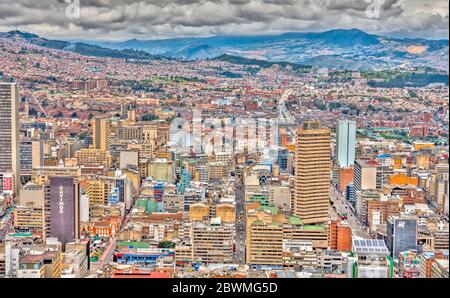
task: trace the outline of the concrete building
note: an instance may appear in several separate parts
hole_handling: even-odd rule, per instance
[[[208,219],[209,215],[209,206],[203,203],[195,203],[189,205],[189,219],[191,222],[196,221],[202,221]]]
[[[192,225],[192,239],[193,261],[199,261],[205,264],[224,264],[233,262],[233,247],[235,230],[234,229],[234,225],[227,226],[223,225],[197,223]]]
[[[295,183],[294,214],[299,217],[305,224],[322,223],[329,221],[329,208],[330,204],[329,199],[329,191],[330,169],[331,165],[330,156],[331,137],[329,129],[321,128],[320,123],[315,121],[309,121],[304,123],[297,131],[295,163],[296,161],[295,176]]]
[[[13,183],[12,187],[15,194],[18,192],[20,183],[19,136],[19,97],[18,86],[13,83],[1,83],[0,86],[0,175],[11,173],[13,176]],[[4,186],[6,182],[2,181]]]
[[[412,217],[396,216],[392,216],[388,218],[387,224],[387,228],[386,243],[391,255],[394,259],[398,259],[401,252],[420,249],[417,244],[417,235],[418,231],[417,218]]]
[[[355,161],[354,176],[354,181],[355,191],[375,190],[377,186],[377,166],[376,162],[368,160],[359,159]]]
[[[339,221],[331,221],[329,225],[328,232],[328,237],[329,245],[330,249],[335,250],[347,252],[351,252],[352,242],[352,232],[350,226],[346,225]]]
[[[129,168],[130,166],[135,167],[139,167],[139,161],[140,159],[138,150],[122,150],[120,153],[120,163],[119,168],[125,170]]]
[[[62,244],[63,249],[66,243],[79,239],[80,235],[80,212],[79,208],[80,204],[80,188],[78,183],[74,178],[68,177],[50,177],[49,194],[48,198],[50,207],[50,235],[55,238],[57,238]]]
[[[14,226],[17,230],[28,231],[35,233],[43,235],[44,227],[44,215],[42,206],[38,207],[30,207],[18,206],[13,210]]]
[[[105,168],[109,168],[111,166],[112,160],[110,153],[106,150],[102,149],[81,149],[75,153],[75,157],[78,161],[78,165],[83,166],[97,165],[101,165],[105,167]]]
[[[389,251],[386,246],[383,240],[375,239],[353,239],[352,246],[352,256],[347,257],[347,268],[346,270],[348,278],[394,278],[394,263],[392,259],[389,255]]]
[[[222,223],[235,223],[236,219],[236,206],[233,204],[229,204],[223,203],[225,204],[220,204],[216,205],[216,211],[215,216],[219,218],[220,218]]]
[[[93,141],[94,149],[109,150],[109,148],[111,141],[111,124],[110,119],[104,118],[94,118],[92,122],[93,130]]]
[[[149,163],[148,168],[148,174],[154,179],[161,182],[166,182],[169,184],[173,184],[174,180],[174,166],[172,161],[165,159],[157,159]]]
[[[248,210],[246,224],[246,263],[255,267],[267,267],[275,268],[286,265],[291,261],[285,259],[283,254],[285,246],[300,242],[309,241],[313,250],[320,249],[327,249],[328,243],[327,227],[320,225],[304,225],[300,218],[294,216],[288,217],[277,208],[271,207],[266,207],[255,210]]]

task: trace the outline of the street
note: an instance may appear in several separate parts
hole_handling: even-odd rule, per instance
[[[237,263],[241,264],[245,264],[245,252],[246,230],[245,207],[245,193],[244,186],[242,181],[236,181],[236,189],[235,193],[236,207],[236,253]]]
[[[334,207],[332,212],[334,212],[337,218],[340,218],[340,214],[345,213],[347,214],[347,219],[345,220],[348,224],[352,230],[352,233],[354,237],[369,239],[371,238],[366,228],[357,217],[353,209],[350,205],[345,198],[343,198],[337,189],[332,185],[330,187],[330,194],[331,198],[334,203]]]

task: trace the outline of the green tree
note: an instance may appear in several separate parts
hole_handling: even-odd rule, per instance
[[[159,118],[158,116],[151,114],[145,114],[141,117],[141,121],[149,121],[158,120]]]

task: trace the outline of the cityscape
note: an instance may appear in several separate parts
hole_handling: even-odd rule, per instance
[[[449,141],[448,2],[408,1],[380,1],[362,1],[354,11],[352,26],[337,22],[331,27],[318,20],[303,29],[286,21],[287,27],[278,22],[277,4],[261,1],[267,12],[261,15],[248,7],[255,1],[243,1],[240,15],[230,16],[237,9],[234,1],[169,1],[165,9],[149,12],[144,1],[122,1],[97,1],[66,0],[33,5],[20,0],[21,13],[5,9],[0,22],[0,278],[353,278],[449,278]],[[136,9],[136,26],[154,14],[162,14],[147,30],[137,30],[128,20],[130,9]],[[443,24],[426,23],[430,30],[412,25],[414,15],[441,17]],[[231,20],[213,19],[195,27],[201,17],[188,14],[195,9],[213,17],[218,9]],[[264,15],[265,28],[243,21],[246,7],[256,20]],[[127,21],[111,21],[99,7],[121,12]],[[340,8],[308,7],[317,15],[331,15]],[[62,17],[33,18],[38,8]],[[404,20],[404,27],[389,31],[385,26],[399,25],[391,19]],[[15,17],[27,18],[26,24],[16,24]],[[365,23],[382,22],[378,27],[365,27]],[[58,27],[60,18],[71,25]],[[292,16],[301,13],[290,6]]]

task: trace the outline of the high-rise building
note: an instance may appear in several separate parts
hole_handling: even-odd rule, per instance
[[[109,119],[105,118],[94,118],[92,125],[93,125],[93,141],[94,149],[96,149],[109,150],[111,135],[111,124]]]
[[[350,252],[352,245],[352,231],[350,227],[342,222],[336,220],[330,222],[328,230],[328,237],[329,245],[330,249],[334,250]]]
[[[15,193],[19,189],[20,175],[19,144],[19,101],[18,88],[16,84],[12,83],[0,83],[0,174],[11,173],[13,174],[13,178],[16,182],[14,188]]]
[[[50,177],[50,190],[49,197],[50,203],[50,232],[51,236],[57,238],[62,244],[63,249],[66,243],[79,239],[80,231],[79,209],[80,195],[80,188],[78,183],[73,177]]]
[[[206,264],[218,264],[233,263],[233,242],[234,228],[233,226],[215,225],[209,225],[201,223],[197,223],[192,226],[192,237],[193,257],[194,261],[199,261]]]
[[[329,205],[330,169],[331,165],[330,158],[330,149],[331,141],[330,130],[326,128],[322,128],[319,122],[315,121],[306,121],[297,131],[296,148],[295,163],[296,161],[295,176],[295,183],[294,214],[299,217],[305,224],[322,223],[329,221]]]
[[[43,164],[43,142],[39,140],[24,139],[20,141],[20,161],[21,173],[22,175],[31,173],[32,168],[40,168]]]
[[[354,181],[355,191],[375,190],[377,187],[377,165],[376,161],[359,159],[355,161],[354,176]]]
[[[348,167],[353,165],[355,160],[356,136],[356,122],[352,121],[344,120],[339,120],[336,129],[337,154],[337,159],[339,167]]]
[[[412,250],[420,249],[417,244],[417,236],[418,227],[417,218],[411,217],[405,217],[391,216],[387,221],[387,230],[386,243],[389,250],[391,254],[394,259],[398,259],[400,253],[405,251]]]
[[[109,168],[111,166],[112,160],[110,153],[107,150],[103,149],[81,149],[75,153],[75,158],[77,159],[78,165],[82,165],[86,166],[91,165],[101,165],[105,167],[105,168]]]

